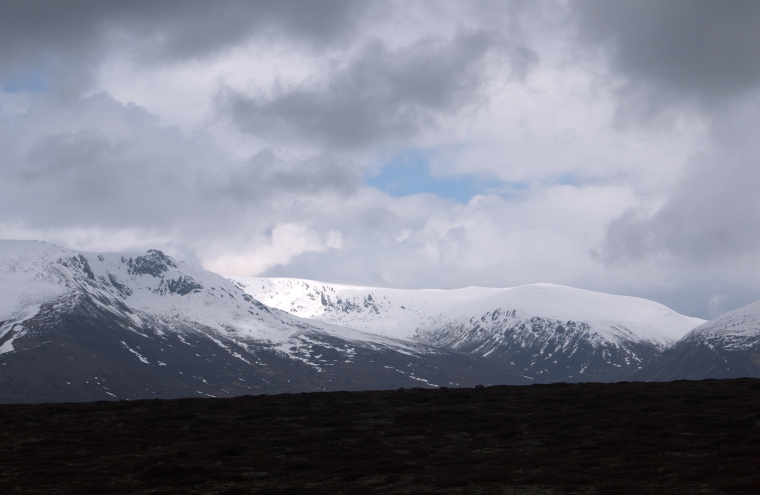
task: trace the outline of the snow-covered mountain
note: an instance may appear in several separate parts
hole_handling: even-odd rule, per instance
[[[695,328],[664,353],[662,357],[636,375],[637,379],[653,381],[664,381],[682,379],[760,377],[760,300],[759,300],[707,322]]]
[[[0,402],[66,401],[155,397],[213,396],[327,390],[351,390],[427,386],[471,386],[477,384],[521,384],[558,381],[611,381],[629,378],[660,356],[663,350],[700,323],[651,301],[541,283],[506,289],[470,287],[456,290],[408,290],[345,286],[297,279],[225,278],[153,250],[143,253],[85,253],[35,241],[0,241]],[[730,350],[740,341],[752,353],[751,335],[720,333],[703,341]],[[740,320],[751,327],[751,311]]]
[[[454,352],[437,349],[425,343],[396,339],[314,320],[308,320],[262,304],[223,277],[176,260],[155,249],[144,253],[83,253],[36,241],[0,241],[0,402],[44,401],[206,395],[217,396],[316,390],[392,388],[403,386],[473,385],[479,383],[526,383],[510,370]]]
[[[613,295],[550,284],[535,284],[505,289],[473,287],[454,290],[407,290],[349,286],[297,279],[246,277],[229,277],[239,287],[258,300],[296,315],[399,339],[422,343],[490,360],[513,369],[524,376],[537,381],[610,381],[623,379],[658,358],[663,351],[704,320],[683,316],[658,303],[640,298]]]
[[[344,285],[292,278],[271,278],[230,276],[230,280],[253,297],[268,305],[301,317],[349,327],[368,332],[406,340],[413,340],[418,326],[427,322],[431,315],[436,315],[451,307],[501,292],[505,289],[471,287],[453,290],[411,290],[378,288]]]

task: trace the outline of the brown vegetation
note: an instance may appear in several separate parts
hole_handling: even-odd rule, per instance
[[[482,387],[462,389],[341,392],[239,397],[228,399],[187,399],[0,406],[0,492],[13,494],[180,493],[228,494],[393,493],[551,494],[556,493],[705,493],[760,493],[760,379],[657,383],[575,384]]]

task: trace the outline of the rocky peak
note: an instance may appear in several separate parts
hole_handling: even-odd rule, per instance
[[[130,258],[127,262],[129,275],[150,275],[154,277],[161,277],[170,267],[177,268],[177,266],[172,259],[159,250],[152,249],[147,251],[147,255],[139,256],[134,259]]]

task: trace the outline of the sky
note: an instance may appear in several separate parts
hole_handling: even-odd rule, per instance
[[[760,298],[760,13],[759,1],[668,0],[356,1],[345,0],[60,2],[5,0],[0,3],[0,239],[36,239],[86,251],[135,251],[156,248],[224,275],[295,277],[358,285],[405,288],[505,287],[542,282],[649,298],[690,316],[711,318]]]

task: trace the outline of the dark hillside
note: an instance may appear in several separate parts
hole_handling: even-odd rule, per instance
[[[705,340],[698,335],[686,337],[667,350],[657,359],[628,377],[630,379],[645,381],[669,381],[683,379],[691,380],[739,378],[744,377],[760,377],[760,338],[754,336],[742,343],[746,344],[753,340],[755,341],[749,345],[736,346],[722,342],[720,338]]]
[[[76,494],[125,493],[157,494],[434,493],[470,494],[649,493],[717,494],[760,493],[760,379],[737,379],[657,383],[565,384],[458,389],[312,393],[220,399],[184,399],[0,406],[0,493],[27,494]]]

